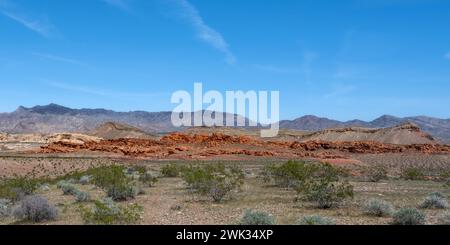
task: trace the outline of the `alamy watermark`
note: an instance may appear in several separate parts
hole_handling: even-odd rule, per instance
[[[220,91],[211,90],[204,93],[202,83],[195,83],[193,96],[187,91],[177,91],[172,94],[171,103],[178,104],[172,112],[171,119],[173,125],[177,127],[184,126],[222,126],[255,127],[262,126],[260,133],[261,137],[274,137],[278,135],[279,127],[279,91],[246,91],[226,91],[224,96]],[[206,104],[206,108],[202,107]]]

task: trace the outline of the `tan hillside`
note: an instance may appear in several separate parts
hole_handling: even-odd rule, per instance
[[[108,122],[98,126],[88,134],[106,139],[133,138],[150,139],[157,137],[138,128],[129,125],[112,122]]]

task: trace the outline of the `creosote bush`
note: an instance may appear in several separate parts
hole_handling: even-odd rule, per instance
[[[407,180],[423,180],[425,177],[423,170],[417,167],[406,167],[401,170],[401,178]]]
[[[392,224],[395,225],[421,225],[425,224],[425,219],[426,215],[421,211],[417,209],[413,208],[403,208],[393,214],[393,220]]]
[[[250,210],[246,210],[244,214],[239,223],[239,225],[275,225],[275,221],[273,217],[267,213],[263,212],[254,211]]]
[[[0,198],[4,198],[9,199],[15,201],[19,201],[27,195],[32,195],[39,187],[40,183],[38,180],[29,178],[21,177],[16,176],[10,179],[4,180],[0,182]]]
[[[80,207],[79,211],[80,211],[83,220],[86,224],[103,225],[125,225],[134,224],[138,223],[141,219],[143,208],[137,204],[133,204],[126,206],[120,206],[111,199],[108,198],[101,201],[95,201],[93,208]]]
[[[438,192],[435,192],[428,195],[421,204],[420,207],[423,208],[430,208],[441,209],[445,209],[450,207],[447,198],[442,193]]]
[[[58,212],[56,208],[47,201],[44,197],[38,196],[27,196],[20,202],[19,206],[15,209],[13,213],[16,218],[20,220],[35,222],[54,220],[57,218]]]
[[[210,164],[212,165],[192,166],[188,167],[183,171],[182,176],[188,187],[192,191],[201,195],[205,195],[211,197],[215,202],[219,202],[225,198],[231,191],[238,188],[243,184],[244,174],[242,170],[236,166],[226,167],[222,164]]]
[[[141,182],[149,187],[153,187],[154,185],[158,180],[158,179],[155,174],[149,171],[145,171],[147,172],[142,173],[139,178],[139,182],[140,180]]]
[[[299,225],[335,225],[336,223],[332,219],[324,217],[317,215],[313,215],[309,216],[305,216],[300,219],[297,223]]]
[[[178,166],[175,164],[169,164],[163,166],[160,171],[161,171],[162,176],[172,178],[181,176],[180,175],[180,174],[183,170],[183,168]]]
[[[393,205],[390,203],[386,201],[378,199],[370,199],[364,204],[363,209],[364,213],[368,215],[379,217],[387,217],[392,215],[394,211]]]

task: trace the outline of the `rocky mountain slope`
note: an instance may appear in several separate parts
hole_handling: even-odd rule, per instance
[[[19,107],[16,111],[9,113],[0,113],[0,132],[15,133],[38,133],[45,134],[69,132],[88,133],[103,124],[108,122],[112,122],[129,125],[145,132],[156,133],[163,133],[183,130],[173,126],[171,122],[171,112],[147,112],[143,111],[121,112],[116,112],[111,110],[99,109],[73,109],[54,104],[43,106],[36,106],[31,108]],[[418,126],[422,130],[437,139],[446,143],[450,143],[450,119],[440,119],[422,116],[401,118],[386,115],[369,122],[358,120],[354,120],[345,122],[312,116],[306,116],[293,120],[285,120],[280,122],[280,128],[285,129],[289,129],[313,131],[335,128],[362,127],[367,128],[379,128],[392,127],[406,123],[412,123]]]
[[[418,126],[423,131],[429,134],[439,140],[446,143],[450,143],[450,119],[440,119],[422,116],[401,118],[387,115],[382,116],[372,121],[368,122],[360,120],[355,120],[343,122],[309,115],[292,120],[285,120],[280,122],[280,128],[283,128],[299,130],[315,131],[333,128],[364,127],[362,128],[381,128],[394,127],[402,124],[411,123]]]

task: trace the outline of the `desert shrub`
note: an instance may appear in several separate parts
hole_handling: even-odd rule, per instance
[[[10,210],[11,201],[6,199],[0,199],[0,218],[3,217],[9,216],[10,214],[11,208]]]
[[[397,225],[422,225],[425,223],[425,219],[426,215],[422,212],[421,211],[414,208],[403,208],[393,214],[393,220],[392,224]]]
[[[91,181],[91,179],[92,177],[88,175],[83,175],[85,176],[80,177],[79,182],[80,184],[85,185],[89,184]]]
[[[374,182],[378,182],[384,179],[387,179],[387,174],[388,172],[385,166],[381,165],[374,165],[376,166],[371,166],[366,169],[366,175],[369,181]]]
[[[44,198],[40,196],[26,196],[20,203],[18,207],[14,210],[13,214],[17,219],[35,222],[54,220],[57,218],[58,212],[56,208],[52,205]]]
[[[444,225],[450,225],[450,212],[446,212],[442,214],[441,214],[438,219],[439,223],[439,224]]]
[[[139,180],[140,181],[144,184],[148,186],[148,187],[152,187],[158,180],[158,178],[152,172],[148,171],[140,175]]]
[[[240,225],[272,225],[276,224],[274,218],[270,215],[264,212],[253,211],[251,210],[246,210],[243,216],[239,222]]]
[[[317,215],[313,215],[309,216],[305,216],[300,219],[297,223],[299,225],[335,225],[335,223],[332,219],[324,217]]]
[[[125,172],[123,172],[127,170],[124,166],[120,166],[115,165],[111,166],[101,167],[94,169],[90,170],[92,176],[92,180],[94,184],[102,188],[106,189],[112,187],[110,186],[115,186],[123,184],[128,182],[129,181],[126,176]]]
[[[311,163],[304,166],[303,168],[308,169],[299,174],[295,189],[302,199],[311,202],[315,202],[319,208],[330,208],[342,202],[344,199],[353,197],[353,186],[346,181],[341,181],[339,177],[340,171],[329,164],[317,163]]]
[[[74,195],[75,195],[76,201],[77,202],[87,202],[91,201],[91,197],[89,193],[87,192],[85,192],[77,190]]]
[[[175,178],[173,177],[178,177],[180,176],[180,172],[182,172],[182,168],[179,167],[175,164],[167,164],[169,165],[164,165],[161,169],[161,173],[164,177]]]
[[[141,218],[143,208],[137,204],[134,204],[122,207],[117,204],[111,199],[108,198],[101,201],[95,201],[94,207],[90,208],[83,207],[83,206],[79,209],[83,220],[86,224],[105,225],[113,225],[122,224],[120,225],[134,224],[138,223]]]
[[[133,166],[131,169],[135,172],[140,173],[138,174],[143,174],[147,172],[147,168],[145,166],[141,166],[137,165],[138,166]]]
[[[0,183],[0,198],[4,198],[9,199],[15,201],[21,200],[23,198],[27,195],[31,195],[39,188],[40,184],[39,180],[21,177],[13,177],[15,178],[5,180]]]
[[[60,188],[62,191],[64,195],[75,195],[78,190],[77,189],[75,186],[75,185],[69,183],[65,183],[60,186]]]
[[[110,186],[109,186],[106,192],[108,197],[115,201],[124,201],[129,200],[135,198],[138,193],[137,189],[132,185],[127,183],[122,183]]]
[[[428,195],[421,204],[420,207],[423,208],[429,208],[444,209],[449,208],[448,200],[447,199],[442,193],[438,192],[435,192]]]
[[[378,199],[370,199],[370,200],[366,202],[363,208],[364,213],[372,216],[381,217],[385,217],[390,216],[393,214],[394,210],[393,205],[390,203],[386,201]]]
[[[326,209],[337,205],[347,198],[353,198],[353,186],[347,182],[335,182],[320,178],[315,180],[314,178],[308,181],[307,181],[297,188],[297,192],[301,194],[303,199],[307,201],[314,202],[318,208]]]
[[[184,170],[182,176],[188,187],[192,192],[200,194],[210,196],[214,201],[218,202],[220,201],[233,190],[240,187],[243,183],[244,175],[243,171],[239,168],[235,166],[230,167],[226,167],[222,164],[212,164],[214,165],[194,166],[190,166]]]
[[[425,177],[423,172],[422,169],[415,167],[406,167],[401,170],[401,178],[407,180],[423,180],[424,178]]]
[[[316,165],[310,163],[294,161],[289,161],[280,165],[272,164],[265,166],[263,170],[263,178],[265,182],[274,182],[275,186],[286,188],[293,188],[297,186],[299,182],[300,182],[307,178],[316,171]]]

